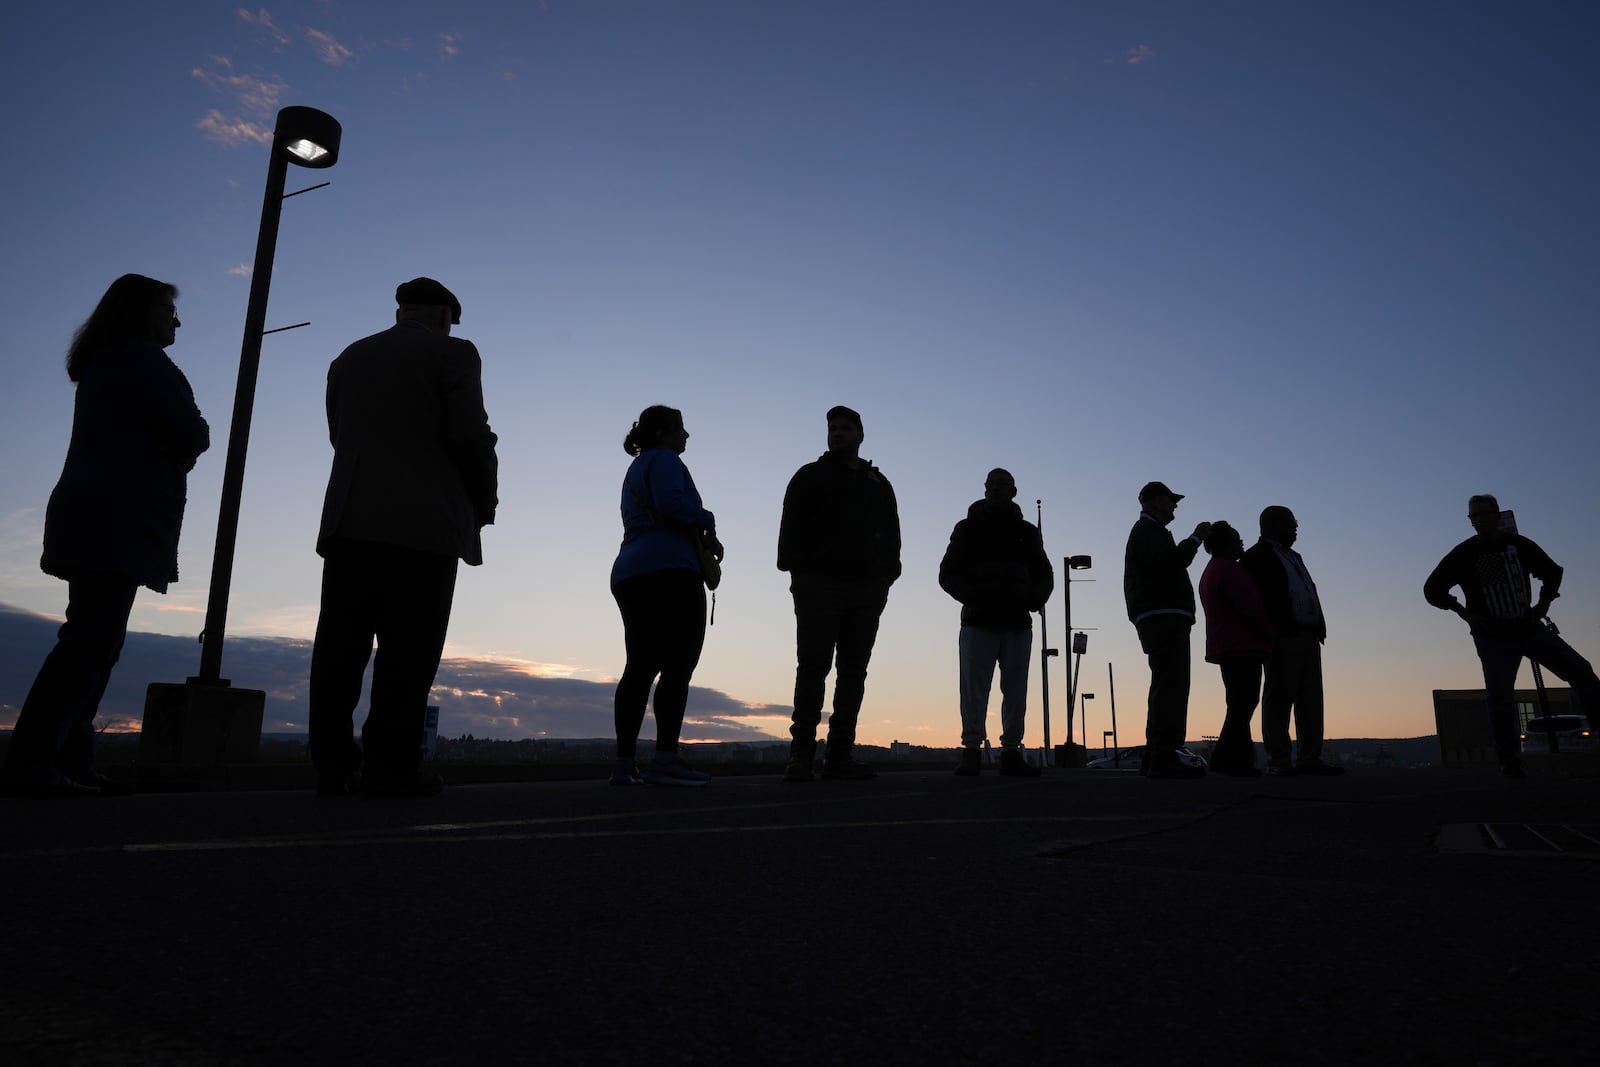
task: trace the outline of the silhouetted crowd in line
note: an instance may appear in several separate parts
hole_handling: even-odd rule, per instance
[[[395,325],[349,345],[328,368],[325,402],[333,457],[316,544],[324,568],[309,684],[310,749],[321,796],[429,796],[444,785],[422,762],[423,721],[446,638],[459,562],[482,564],[481,532],[498,508],[497,440],[484,407],[479,352],[451,332],[463,310],[455,295],[434,279],[416,278],[397,287]],[[41,568],[68,583],[65,621],[23,704],[0,775],[5,794],[66,799],[132,791],[95,769],[92,723],[122,646],[138,588],[164,593],[175,580],[187,475],[211,441],[186,377],[166,355],[179,327],[176,286],[132,273],[115,280],[71,341],[65,367],[77,390],[67,459],[47,507]],[[1258,775],[1250,726],[1259,703],[1267,775],[1341,775],[1322,758],[1324,710],[1321,650],[1328,631],[1316,585],[1295,546],[1299,522],[1287,506],[1264,508],[1253,547],[1227,522],[1202,522],[1180,542],[1168,530],[1183,496],[1157,480],[1144,485],[1124,556],[1124,603],[1151,669],[1141,773],[1152,779],[1203,778],[1205,765],[1184,758],[1196,596],[1188,571],[1202,545],[1210,557],[1198,585],[1206,622],[1205,659],[1220,668],[1227,706],[1210,769],[1231,776]],[[827,451],[795,472],[784,493],[776,565],[789,575],[796,622],[796,661],[790,751],[782,782],[873,779],[874,769],[855,757],[856,731],[880,619],[902,567],[898,503],[888,478],[859,452],[865,436],[861,414],[841,404],[826,412]],[[624,625],[626,663],[614,693],[616,760],[611,785],[705,786],[712,776],[689,765],[678,751],[691,681],[702,651],[725,549],[682,456],[690,438],[680,411],[658,404],[643,410],[622,441],[631,460],[619,495],[623,535],[609,580]],[[937,580],[960,605],[960,776],[981,774],[991,685],[1000,672],[1000,774],[1038,777],[1023,748],[1033,614],[1044,610],[1055,582],[1039,529],[1021,514],[1013,475],[996,467],[950,537]],[[1447,554],[1424,583],[1426,601],[1467,621],[1483,669],[1497,754],[1507,777],[1524,778],[1513,685],[1525,657],[1571,684],[1585,711],[1600,712],[1600,679],[1546,620],[1564,573],[1489,495],[1476,495],[1467,507],[1474,534]],[[648,710],[657,718],[654,756],[638,767],[638,738]],[[368,713],[358,739],[353,722],[369,660],[373,664]],[[818,742],[828,674],[835,675],[825,749]]]

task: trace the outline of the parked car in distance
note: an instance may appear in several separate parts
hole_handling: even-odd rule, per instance
[[[1119,754],[1103,756],[1090,761],[1084,766],[1088,768],[1103,769],[1138,769],[1146,746],[1140,745],[1124,749]],[[1207,766],[1205,759],[1186,748],[1178,748],[1177,753],[1180,762],[1203,768]]]
[[[1543,718],[1535,718],[1528,721],[1521,734],[1521,749],[1524,754],[1547,754],[1551,751],[1549,736],[1552,729],[1555,734],[1557,748],[1560,753],[1586,753],[1600,751],[1600,739],[1593,736],[1586,716],[1574,714],[1561,714]]]

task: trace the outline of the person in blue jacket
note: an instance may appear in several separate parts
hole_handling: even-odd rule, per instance
[[[73,425],[65,464],[46,508],[41,568],[69,584],[65,621],[24,702],[11,737],[0,782],[10,795],[72,797],[129,791],[129,787],[106,779],[94,768],[92,723],[122,648],[135,595],[141,585],[162,594],[178,579],[178,542],[186,500],[186,476],[210,445],[209,429],[196,404],[189,381],[165,353],[179,329],[175,285],[131,273],[115,280],[72,339],[65,364],[69,379],[76,383]]]
[[[703,649],[708,602],[696,536],[719,561],[724,551],[716,536],[714,514],[705,509],[690,473],[680,458],[690,438],[679,410],[657,404],[644,410],[624,438],[623,449],[632,457],[621,492],[622,542],[611,572],[610,585],[625,627],[626,664],[613,696],[618,760],[609,782],[621,787],[641,782],[671,786],[703,786],[711,776],[691,768],[678,752],[691,679]],[[637,741],[653,686],[657,733],[655,754],[641,775],[636,766]]]

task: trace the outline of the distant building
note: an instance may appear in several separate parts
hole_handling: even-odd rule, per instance
[[[1495,765],[1497,759],[1490,727],[1486,690],[1433,690],[1433,697],[1436,727],[1443,766],[1450,767]],[[1525,728],[1527,721],[1541,716],[1538,691],[1534,689],[1518,689],[1515,693],[1518,709],[1519,728]],[[1545,693],[1551,714],[1577,713],[1571,689],[1546,687]]]

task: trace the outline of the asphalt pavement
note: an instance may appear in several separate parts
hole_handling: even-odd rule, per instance
[[[74,801],[0,800],[0,881],[8,914],[0,949],[0,1060],[9,1064],[1044,1064],[1380,1063],[1502,1065],[1597,1063],[1595,950],[1600,943],[1600,780],[1539,776],[1515,783],[1486,770],[1355,771],[1343,777],[1147,781],[1128,771],[1053,770],[1039,780],[894,771],[869,782],[778,783],[776,775],[721,778],[704,788],[614,788],[597,781],[454,785],[430,799],[317,798],[304,789],[152,793]]]

